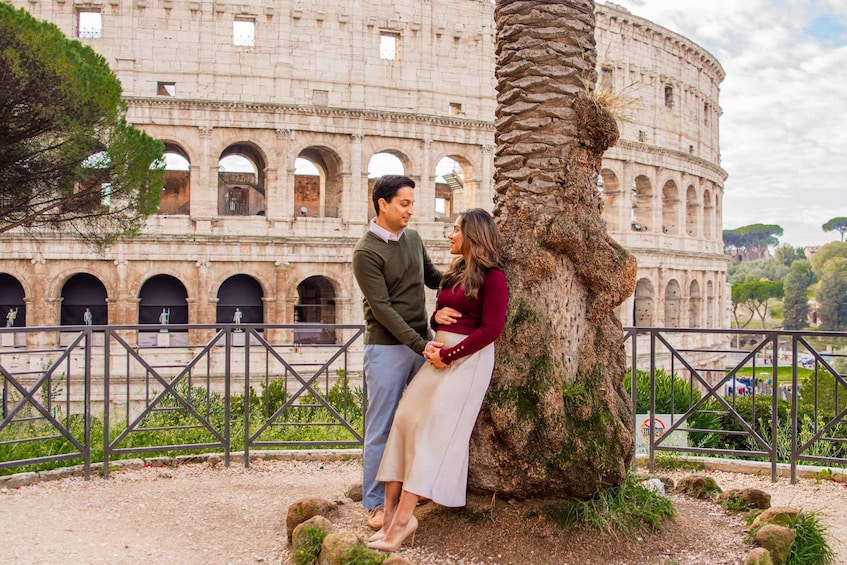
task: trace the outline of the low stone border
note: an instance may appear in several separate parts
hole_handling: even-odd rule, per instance
[[[343,461],[361,459],[362,449],[351,449],[349,450],[298,450],[250,451],[250,461],[257,460],[337,461]],[[148,466],[155,467],[175,467],[183,464],[198,463],[219,464],[223,462],[224,456],[219,453],[181,455],[172,457],[162,456],[145,458],[122,459],[110,461],[110,472],[122,470],[137,470]],[[73,477],[83,477],[85,473],[85,466],[83,464],[36,472],[23,472],[0,477],[0,488],[13,489],[37,483]],[[243,464],[244,452],[231,452],[230,457],[230,465]],[[103,463],[91,463],[91,474],[103,474]]]

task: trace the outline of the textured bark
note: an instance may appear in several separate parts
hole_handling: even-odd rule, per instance
[[[618,140],[618,128],[612,116],[591,94],[595,82],[594,1],[579,0],[560,1],[498,0],[496,9],[498,105],[496,120],[495,215],[504,239],[511,296],[506,330],[497,344],[497,366],[471,442],[470,485],[473,490],[518,497],[547,496],[590,497],[600,489],[622,483],[634,452],[630,401],[622,386],[626,363],[621,327],[612,310],[635,290],[636,260],[607,235],[600,215],[602,203],[595,184],[603,152]]]

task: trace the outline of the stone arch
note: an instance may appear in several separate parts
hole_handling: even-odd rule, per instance
[[[5,322],[4,325],[15,327],[22,327],[26,326],[26,308],[25,297],[26,295],[24,287],[18,279],[12,275],[7,273],[0,273],[0,314]]]
[[[598,176],[597,189],[601,196],[603,204],[602,217],[606,224],[607,230],[612,231],[621,231],[620,220],[620,208],[623,204],[623,193],[621,189],[621,183],[616,173],[610,169],[605,168],[600,171]]]
[[[715,327],[715,295],[713,282],[710,279],[706,284],[706,327],[709,328]]]
[[[688,309],[689,327],[693,328],[697,328],[701,327],[701,323],[703,306],[703,302],[700,289],[700,283],[696,280],[692,280],[689,286],[689,307]]]
[[[191,163],[188,153],[180,145],[170,142],[165,142],[164,156],[165,160],[165,181],[157,214],[162,215],[190,215],[190,171]]]
[[[188,304],[188,293],[184,284],[176,277],[164,274],[158,274],[147,279],[141,286],[139,292],[138,323],[144,325],[187,324],[189,319]],[[167,317],[163,320],[163,313]]]
[[[676,279],[671,279],[665,287],[664,300],[664,327],[676,328],[681,327],[681,315],[682,295],[679,283]]]
[[[453,222],[458,214],[466,208],[465,201],[465,192],[466,180],[471,183],[475,182],[474,169],[470,161],[462,156],[453,154],[448,154],[441,157],[436,163],[434,178],[435,182],[434,196],[435,221]]]
[[[705,239],[710,240],[712,236],[714,216],[714,209],[710,191],[708,189],[704,191],[703,200],[703,235]]]
[[[643,278],[637,281],[634,297],[633,312],[633,318],[634,326],[639,327],[652,327],[654,323],[655,293],[652,282],[648,278]]]
[[[294,310],[294,323],[336,324],[336,290],[334,284],[329,278],[319,275],[307,277],[297,285],[298,298]],[[295,343],[336,343],[336,336],[334,330],[323,328],[295,330]]]
[[[653,190],[651,181],[646,175],[639,175],[634,178],[632,189],[633,193],[632,204],[632,211],[631,226],[634,231],[650,231],[652,227],[653,207]]]
[[[698,233],[697,225],[698,219],[698,214],[700,205],[697,196],[697,191],[693,185],[689,185],[686,192],[686,234],[690,237],[697,237]]]
[[[674,180],[669,180],[665,182],[662,191],[662,232],[673,235],[679,235],[679,213],[680,201],[679,190]]]
[[[372,200],[374,182],[380,175],[374,175],[372,176],[370,172],[375,158],[383,154],[388,155],[396,159],[398,167],[386,174],[397,174],[409,176],[411,168],[412,160],[407,154],[395,149],[383,149],[373,153],[368,160],[367,165],[367,170],[369,171],[368,186],[368,208],[369,218],[376,215]]]
[[[320,145],[311,145],[301,150],[297,158],[309,161],[318,174],[300,174],[295,166],[294,187],[294,216],[340,218],[343,190],[343,159],[334,149]]]
[[[262,150],[255,143],[232,143],[219,156],[218,187],[218,214],[222,216],[241,216],[264,215],[266,205],[266,180],[265,173],[267,161]]]
[[[216,323],[232,323],[236,321],[236,310],[240,322],[260,324],[264,323],[263,292],[261,284],[252,276],[244,274],[236,274],[226,279],[220,286],[217,293]]]
[[[91,321],[93,325],[103,325],[108,324],[108,294],[105,286],[98,277],[88,273],[77,273],[68,278],[61,288],[61,295],[60,325],[84,325],[87,311],[91,313]]]

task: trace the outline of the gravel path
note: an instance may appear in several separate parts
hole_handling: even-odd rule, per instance
[[[338,525],[366,534],[364,510],[344,497],[347,486],[361,481],[361,461],[328,460],[257,460],[251,467],[193,464],[176,467],[152,467],[114,472],[109,480],[70,478],[0,491],[0,563],[31,564],[74,563],[239,564],[288,563],[284,524],[288,506],[300,497],[315,496],[346,502],[338,508]],[[510,534],[510,520],[526,528],[528,513],[510,502],[498,502],[498,512],[489,523],[476,523],[433,504],[420,508],[421,524],[418,546],[400,552],[419,564],[430,563],[590,563],[593,551],[621,551],[612,555],[604,554],[604,563],[737,563],[748,548],[742,544],[743,530],[737,517],[726,517],[715,504],[678,501],[679,523],[644,543],[601,540],[595,535],[575,537],[547,532]],[[774,505],[790,505],[822,512],[829,526],[830,542],[837,553],[836,563],[847,563],[847,488],[839,483],[805,480],[793,487],[784,479],[775,484],[762,477],[713,472],[721,488],[758,487],[772,494]],[[640,554],[652,546],[656,548],[651,555]]]

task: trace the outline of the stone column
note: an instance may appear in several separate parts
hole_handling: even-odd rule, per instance
[[[218,157],[211,155],[211,139],[213,128],[209,126],[198,126],[199,134],[202,150],[200,163],[198,167],[200,178],[194,179],[195,164],[191,164],[192,176],[192,186],[190,194],[190,204],[191,216],[194,220],[197,233],[204,234],[211,233],[211,219],[217,215],[218,187],[217,177],[218,173]]]
[[[364,136],[360,133],[349,134],[350,148],[350,168],[349,176],[345,177],[345,181],[343,189],[343,200],[341,214],[342,219],[349,222],[363,224],[367,223],[368,208],[367,171],[363,171],[362,160],[362,144]]]
[[[420,168],[421,172],[417,181],[415,209],[415,214],[419,221],[432,222],[435,218],[435,186],[434,177],[431,164],[431,150],[432,138],[426,138],[421,141]]]

